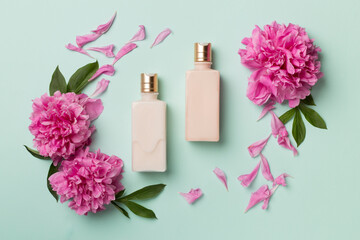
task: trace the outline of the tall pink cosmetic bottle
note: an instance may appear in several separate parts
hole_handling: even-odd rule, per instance
[[[219,104],[220,88],[220,76],[219,71],[211,69],[212,62],[211,43],[195,43],[195,48],[194,55],[195,65],[194,69],[186,72],[186,112],[185,137],[187,141],[202,141],[215,142],[219,141],[219,110],[220,102]]]
[[[158,83],[157,74],[147,74],[141,73],[141,100],[132,103],[132,170],[136,172],[162,172],[166,171],[166,103],[158,99]]]

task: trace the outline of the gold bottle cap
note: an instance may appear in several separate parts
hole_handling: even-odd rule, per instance
[[[157,74],[155,73],[142,73],[141,76],[141,92],[144,93],[157,93],[158,91],[158,83]]]
[[[212,43],[195,43],[194,46],[194,61],[197,62],[210,62],[212,61],[211,44]]]

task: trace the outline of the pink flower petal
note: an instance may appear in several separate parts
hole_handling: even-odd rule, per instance
[[[270,101],[263,109],[257,121],[258,121],[264,117],[269,111],[275,108],[274,105],[277,102],[273,101]]]
[[[113,52],[114,43],[110,45],[101,47],[91,47],[86,50],[88,50],[100,52],[104,54],[105,56],[109,57],[113,57],[115,56]]]
[[[73,45],[74,44],[68,43],[70,44],[65,45],[66,48],[72,51],[75,51],[86,55],[92,58],[93,58],[90,54],[86,53],[88,52],[83,49]]]
[[[279,186],[275,186],[277,187],[272,187],[274,188],[270,189],[270,196],[264,200],[262,208],[263,210],[267,209],[269,201],[271,197],[277,188]]]
[[[263,154],[261,153],[260,152],[261,160],[261,170],[263,175],[266,180],[270,181],[274,181],[274,179],[271,173],[269,165],[267,160]]]
[[[106,23],[98,26],[96,30],[92,30],[93,33],[102,35],[102,34],[106,33],[110,28],[111,26],[112,25],[117,13],[115,11],[115,13],[110,20]]]
[[[77,45],[81,48],[82,47],[86,44],[90,42],[94,41],[100,37],[101,35],[102,34],[91,33],[93,34],[89,34],[81,36],[76,36],[76,41]]]
[[[295,147],[292,145],[288,136],[288,133],[285,126],[284,125],[281,121],[276,115],[273,111],[269,111],[272,115],[271,125],[272,131],[273,136],[278,139],[278,144],[283,147],[293,151],[294,156],[298,154],[298,153]]]
[[[98,69],[92,77],[88,80],[89,82],[93,80],[102,74],[108,75],[110,76],[114,75],[115,71],[114,67],[113,66],[108,64],[109,65],[104,65]]]
[[[122,47],[118,52],[116,55],[116,56],[112,64],[113,65],[121,58],[125,55],[127,54],[137,47],[138,46],[134,43],[128,43]]]
[[[225,173],[221,170],[222,169],[217,168],[216,167],[213,171],[218,178],[225,186],[228,191],[227,180]]]
[[[247,187],[250,185],[257,175],[260,165],[261,162],[259,162],[256,166],[251,173],[239,176],[238,179],[241,183],[242,186]]]
[[[187,193],[180,193],[182,192],[178,193],[183,196],[188,203],[191,204],[195,201],[200,197],[202,196],[202,192],[200,188],[196,188],[198,189],[192,189]]]
[[[284,173],[280,175],[274,180],[273,185],[273,186],[278,185],[286,186],[287,185],[286,182],[285,178],[287,177],[291,177],[291,176],[285,173]]]
[[[89,120],[92,121],[99,117],[103,110],[104,108],[101,99],[97,99],[87,98],[86,104],[84,106],[89,116]]]
[[[136,34],[131,38],[129,42],[141,41],[144,40],[146,35],[145,34],[145,29],[144,25],[139,25],[140,28]]]
[[[168,28],[165,29],[165,30],[158,34],[158,35],[153,43],[150,48],[151,48],[159,44],[171,33],[173,32]]]
[[[104,92],[107,88],[110,81],[103,78],[103,79],[100,80],[97,84],[96,90],[94,92],[90,97],[93,98],[99,95]]]
[[[267,143],[269,138],[270,138],[271,135],[269,135],[269,137],[265,139],[261,140],[258,141],[249,146],[248,149],[249,153],[251,157],[255,157],[259,155]]]
[[[260,202],[261,202],[267,199],[271,196],[271,192],[268,187],[268,185],[262,185],[259,189],[251,194],[250,200],[248,205],[244,212],[246,212],[251,208]],[[264,205],[266,205],[262,207],[267,207],[268,202],[268,200]]]

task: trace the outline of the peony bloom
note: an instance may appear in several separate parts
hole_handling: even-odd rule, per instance
[[[291,108],[295,107],[299,104],[300,99],[304,99],[310,94],[310,90],[323,75],[320,69],[321,65],[318,59],[318,53],[322,50],[313,44],[314,40],[309,38],[304,28],[290,23],[288,26],[279,24],[274,22],[270,25],[265,25],[263,30],[256,26],[250,38],[244,38],[242,42],[246,47],[246,49],[238,49],[242,64],[254,71],[251,75],[248,82],[247,97],[257,105],[263,105],[270,99],[281,103],[287,99]]]
[[[60,200],[62,203],[70,199],[71,199],[68,205],[71,209],[75,210],[78,215],[86,215],[90,210],[94,213],[105,209],[104,205],[110,204],[111,201],[115,200],[115,194],[124,189],[120,181],[122,179],[123,165],[123,161],[119,158],[115,156],[109,156],[99,151],[92,153],[88,148],[84,150],[81,148],[71,160],[64,160],[61,164],[60,171],[50,176],[49,181],[54,191],[61,196]]]
[[[90,99],[86,94],[65,93],[63,94],[58,91],[53,96],[43,95],[39,98],[33,99],[33,111],[30,118],[31,122],[29,130],[35,137],[33,141],[34,145],[42,156],[48,156],[52,158],[55,166],[63,158],[67,159],[76,152],[76,150],[90,144],[90,136],[95,130],[95,126],[91,126],[91,122],[99,116],[103,110],[103,106],[100,99]]]

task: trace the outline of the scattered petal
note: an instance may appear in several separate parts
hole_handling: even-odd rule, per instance
[[[117,13],[115,11],[115,13],[110,20],[106,23],[98,26],[96,30],[92,30],[93,33],[102,35],[103,34],[107,32],[110,28],[115,18]]]
[[[105,91],[106,91],[107,88],[110,81],[103,78],[103,79],[100,80],[97,84],[97,86],[94,92],[90,97],[91,98],[93,98],[99,95]]]
[[[115,71],[114,67],[113,66],[108,64],[109,65],[104,65],[99,68],[92,77],[88,80],[89,82],[93,80],[102,74],[108,75],[110,76],[114,75]]]
[[[275,108],[274,105],[276,102],[271,100],[263,109],[257,121],[258,121],[264,117],[268,112]]]
[[[219,179],[225,186],[228,191],[227,180],[225,173],[220,169],[216,167],[213,171],[215,174]]]
[[[262,208],[263,210],[267,209],[270,198],[273,194],[277,188],[279,186],[276,186],[271,189],[270,190],[270,196],[264,200],[264,202]]]
[[[260,152],[261,160],[261,168],[262,174],[266,180],[270,181],[274,181],[274,179],[271,173],[269,165],[267,160],[263,154],[261,153]]]
[[[247,187],[250,185],[257,175],[260,165],[261,162],[259,162],[256,166],[251,173],[239,176],[238,179],[241,183],[242,186]]]
[[[256,191],[251,194],[250,200],[248,205],[244,212],[246,212],[251,208],[260,202],[261,202],[267,199],[271,196],[271,192],[268,187],[268,185],[263,185]],[[265,203],[264,201],[263,209],[267,208],[268,203],[268,199]]]
[[[172,31],[168,28],[165,29],[165,30],[158,34],[158,35],[153,43],[150,48],[151,48],[161,43],[168,35],[172,33]]]
[[[298,153],[295,147],[292,145],[288,136],[288,132],[286,129],[286,128],[279,118],[276,115],[273,111],[269,111],[272,115],[271,125],[272,131],[273,136],[278,139],[278,144],[288,149],[293,151],[294,156],[298,154]]]
[[[125,55],[127,54],[137,47],[138,46],[134,43],[128,43],[122,47],[118,52],[116,55],[116,56],[112,64],[113,65],[121,58]]]
[[[100,47],[91,47],[86,50],[88,50],[100,52],[104,54],[105,56],[109,57],[113,57],[115,56],[113,52],[114,44],[111,44],[111,45]]]
[[[144,25],[139,25],[140,28],[136,34],[131,38],[129,42],[141,41],[144,40],[146,35],[145,34],[145,29]]]
[[[273,186],[278,185],[286,186],[287,185],[286,183],[286,179],[284,178],[290,177],[291,177],[291,176],[285,173],[284,173],[280,175],[274,180],[273,185]]]
[[[200,188],[196,188],[198,189],[192,189],[187,193],[180,193],[182,192],[178,193],[183,196],[188,203],[191,204],[195,201],[200,197],[202,196],[202,192]]]
[[[69,43],[68,45],[65,45],[66,48],[72,51],[75,51],[86,55],[92,58],[94,58],[89,54],[88,54],[86,50],[83,49],[73,45],[74,44]]]
[[[248,150],[251,157],[255,157],[259,155],[260,154],[267,143],[269,138],[270,138],[271,135],[269,135],[266,139],[260,140],[254,143],[248,147]]]
[[[82,47],[86,44],[90,42],[94,41],[100,37],[101,35],[102,34],[91,33],[93,34],[89,34],[81,36],[76,36],[76,41],[77,45],[81,48]]]

